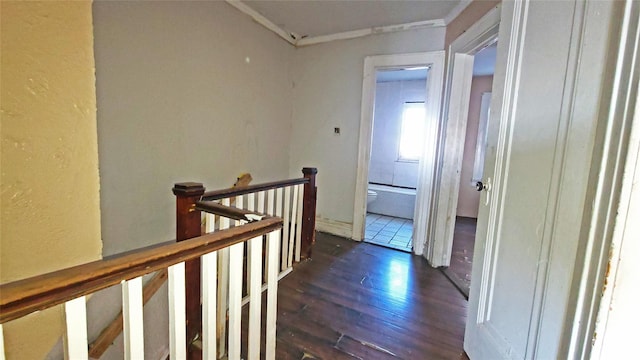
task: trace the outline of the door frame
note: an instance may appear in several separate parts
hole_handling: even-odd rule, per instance
[[[542,246],[536,283],[536,295],[533,301],[525,358],[546,357],[555,352],[558,358],[579,359],[594,357],[592,343],[604,334],[595,332],[598,308],[607,305],[602,299],[614,279],[610,273],[611,243],[617,221],[621,220],[617,212],[618,206],[629,200],[620,197],[623,180],[624,162],[627,154],[640,74],[638,44],[640,4],[632,0],[610,4],[576,3],[572,27],[581,34],[589,34],[591,42],[579,37],[571,40],[566,83],[570,88],[563,94],[570,105],[563,114],[562,145],[567,144],[584,123],[595,120],[593,148],[587,148],[592,158],[586,183],[581,184],[586,190],[585,194],[572,193],[576,180],[570,176],[579,166],[571,160],[581,157],[579,148],[570,153],[564,148],[555,155],[558,159],[553,200],[547,205],[555,212],[548,212],[556,228],[550,229]],[[477,243],[474,258],[475,279],[481,279],[471,291],[464,345],[465,351],[483,342],[496,347],[504,358],[519,357],[485,321],[490,315],[490,305],[493,295],[490,284],[497,270],[491,260],[498,256],[496,251],[501,235],[493,232],[499,220],[495,203],[505,201],[500,193],[508,173],[502,163],[511,150],[504,138],[510,133],[516,104],[528,25],[528,8],[533,1],[504,3],[505,13],[502,43],[505,48],[506,68],[497,93],[495,81],[492,108],[500,109],[502,114],[492,114],[491,119],[500,119],[493,190],[482,194],[493,206],[488,215],[486,243]],[[613,55],[605,62],[601,94],[584,85],[593,75],[593,63],[602,59],[588,56],[600,51]],[[602,7],[618,23],[608,31],[602,31],[610,22],[597,22],[603,14]],[[559,245],[565,243],[570,236],[578,248],[569,254]],[[577,211],[581,212],[578,226],[566,219]],[[554,297],[552,291],[564,286],[566,278],[571,287]],[[474,326],[484,331],[483,337],[474,336],[469,330]],[[497,358],[496,354],[480,353],[476,357]],[[566,266],[567,254],[573,266]],[[600,49],[598,41],[607,41]],[[597,96],[596,102],[586,94]],[[560,305],[558,299],[568,300]],[[583,207],[575,208],[577,202]],[[501,99],[495,108],[496,99]]]
[[[632,235],[634,230],[637,235],[640,226],[625,217],[630,206],[639,202],[632,194],[634,157],[640,154],[639,136],[640,118],[640,60],[637,54],[640,49],[640,3],[630,0],[618,4],[620,8],[616,16],[620,23],[620,31],[612,36],[609,45],[615,62],[610,91],[602,106],[605,110],[600,115],[607,125],[602,127],[597,140],[603,145],[593,153],[593,169],[587,203],[592,204],[585,212],[583,227],[575,263],[568,318],[565,323],[564,337],[560,354],[564,357],[577,359],[600,358],[604,347],[613,345],[604,343],[621,334],[625,334],[625,325],[630,325],[638,317],[627,313],[638,308],[625,298],[612,306],[614,293],[628,284],[618,284],[618,274],[623,248],[625,242],[638,241]],[[626,253],[626,262],[635,264],[622,270],[638,272],[637,260],[630,253]],[[618,318],[626,316],[626,320],[608,326],[609,315],[615,310]],[[621,344],[630,337],[615,339]],[[627,349],[631,349],[634,344],[627,341]],[[622,346],[618,351],[626,350]]]
[[[450,266],[456,215],[467,123],[469,98],[463,99],[466,103],[461,106],[461,111],[449,114],[448,110],[450,105],[461,99],[454,99],[458,94],[452,94],[453,81],[462,82],[459,94],[469,94],[471,86],[470,78],[463,79],[453,75],[462,73],[463,77],[472,77],[472,74],[466,74],[456,67],[465,65],[453,61],[457,54],[473,55],[480,50],[496,41],[498,34],[500,19],[501,5],[499,4],[474,24],[470,28],[451,43],[448,49],[447,74],[444,103],[441,121],[442,136],[438,148],[438,153],[439,164],[436,176],[437,180],[432,215],[429,219],[429,235],[424,255],[432,267]]]
[[[376,80],[376,70],[381,69],[387,69],[423,66],[430,66],[430,71],[427,80],[427,96],[425,102],[427,119],[433,119],[430,124],[437,124],[440,112],[444,74],[445,51],[440,51],[384,55],[366,57],[364,63],[363,86],[359,139],[358,146],[358,154],[352,235],[352,240],[363,241],[366,215],[366,207],[369,167],[372,143]],[[424,165],[426,161],[420,161],[414,220],[414,224],[418,225],[421,221],[424,226],[414,226],[413,241],[414,253],[422,254],[427,233],[426,220],[429,214],[433,188],[435,171]],[[426,137],[432,137],[436,140],[437,126],[426,129]],[[435,153],[426,150],[422,159],[435,159]]]

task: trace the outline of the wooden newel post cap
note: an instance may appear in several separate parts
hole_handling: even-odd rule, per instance
[[[313,167],[305,167],[302,169],[302,173],[306,175],[316,175],[318,171],[317,168]]]
[[[174,184],[174,188],[172,190],[174,194],[179,197],[189,197],[198,196],[204,194],[205,188],[202,183],[190,182],[183,182]]]

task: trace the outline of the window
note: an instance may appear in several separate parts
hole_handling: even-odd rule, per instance
[[[399,149],[399,160],[408,161],[419,161],[422,154],[424,133],[424,129],[426,118],[424,102],[414,102],[410,103],[405,103],[403,109]]]

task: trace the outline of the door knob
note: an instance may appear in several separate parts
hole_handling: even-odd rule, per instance
[[[484,190],[488,190],[488,186],[482,183],[484,182],[481,181],[477,181],[475,185],[476,190],[480,192],[480,191]]]

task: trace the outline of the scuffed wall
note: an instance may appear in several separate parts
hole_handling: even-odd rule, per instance
[[[99,193],[94,64],[91,2],[23,2],[1,1],[1,113],[1,200],[0,282],[4,283],[97,259],[101,253]],[[5,324],[5,332],[7,359],[42,359],[61,334],[63,319],[61,308],[57,307]]]

